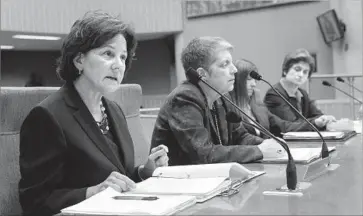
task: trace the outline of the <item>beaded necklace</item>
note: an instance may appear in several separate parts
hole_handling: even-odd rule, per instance
[[[97,124],[99,128],[103,134],[107,134],[108,130],[109,132],[109,127],[107,115],[105,111],[105,108],[102,102],[103,101],[100,101],[100,105],[102,118],[101,121],[96,121]]]

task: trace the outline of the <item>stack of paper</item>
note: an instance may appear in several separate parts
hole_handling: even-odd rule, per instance
[[[181,166],[159,167],[154,171],[153,176],[144,181],[137,184],[136,188],[126,193],[129,194],[152,194],[177,195],[179,194],[195,196],[198,203],[199,202],[203,202],[217,195],[226,190],[230,187],[232,178],[246,181],[266,173],[263,171],[251,171],[237,163],[220,163],[218,164],[190,165],[186,166]]]
[[[285,140],[294,139],[320,139],[320,137],[318,133],[316,132],[288,132],[283,135],[283,137]],[[345,134],[345,133],[341,131],[337,132],[333,131],[323,131],[321,132],[320,132],[324,139],[342,139]]]
[[[61,210],[62,214],[68,214],[75,215],[73,214],[90,215],[170,215],[182,210],[196,203],[195,197],[182,195],[178,196],[167,196],[159,195],[150,197],[150,195],[134,195],[132,196],[117,192],[111,188],[108,188],[103,191],[77,204]],[[146,200],[142,199],[146,196]],[[154,199],[147,199],[152,198]]]
[[[316,159],[320,158],[321,154],[321,148],[290,148],[290,151],[293,158],[296,163],[309,163]],[[285,154],[281,157],[275,158],[263,158],[262,162],[275,163],[283,163],[287,162],[288,158],[287,154]],[[331,146],[333,147],[328,147],[329,152],[335,151],[337,147]]]

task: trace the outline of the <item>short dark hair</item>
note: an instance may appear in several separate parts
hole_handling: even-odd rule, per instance
[[[310,68],[308,77],[310,77],[315,68],[315,63],[314,59],[309,52],[305,49],[300,48],[286,55],[283,62],[282,69],[282,77],[283,77],[287,76],[284,74],[287,73],[293,65],[298,63],[300,62],[304,62],[308,64],[309,64]]]
[[[190,67],[196,70],[201,67],[208,71],[211,64],[213,60],[214,53],[217,49],[221,49],[232,50],[233,46],[223,38],[219,37],[203,36],[204,37],[193,38],[183,50],[181,55],[181,59],[185,73]]]
[[[130,25],[126,24],[117,17],[112,16],[107,13],[98,10],[96,11],[89,11],[80,19],[75,22],[71,28],[70,33],[65,38],[61,50],[61,55],[57,61],[57,68],[56,70],[59,77],[67,82],[72,82],[79,77],[78,71],[73,62],[73,59],[80,53],[86,53],[91,50],[100,47],[117,35],[122,34],[125,38],[127,45],[127,58],[125,63],[126,65],[125,74],[130,69],[132,61],[137,45],[137,41],[133,30]]]

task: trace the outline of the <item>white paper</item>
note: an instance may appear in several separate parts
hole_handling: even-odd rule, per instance
[[[312,160],[312,159],[319,158],[321,153],[321,148],[290,148],[290,153],[291,151],[292,156],[296,162],[308,162]],[[285,153],[283,157],[275,158],[264,158],[263,161],[287,161],[288,159],[288,155],[286,154]],[[333,146],[330,147],[328,147],[329,152],[333,151],[337,148]]]
[[[252,172],[240,164],[236,163],[218,163],[214,164],[207,164],[195,165],[179,166],[159,167],[154,171],[153,176],[158,177],[163,177],[184,178],[213,178],[218,177],[241,178],[243,179],[248,177]]]
[[[320,137],[318,133],[316,132],[289,132],[284,134],[284,138],[315,138],[319,139]],[[344,136],[344,132],[338,131],[323,131],[321,132],[320,132],[323,137],[324,138],[329,137],[333,137],[338,139],[343,137]]]
[[[219,187],[226,179],[225,177],[209,178],[201,178],[185,179],[165,178],[153,177],[145,180],[137,184],[135,189],[131,190],[130,193],[153,194],[177,194],[196,195],[208,193],[213,190]]]
[[[357,120],[353,122],[354,126],[354,129],[356,133],[362,133],[362,120]]]
[[[170,214],[185,207],[195,204],[195,197],[189,196],[168,196],[158,195],[158,200],[149,201],[139,200],[116,200],[112,197],[117,196],[128,196],[124,193],[120,193],[111,188],[108,188],[103,191],[89,198],[78,204],[69,207],[62,210],[61,213],[72,214],[87,214],[110,215],[159,215]],[[151,196],[149,195],[132,195],[135,196]]]

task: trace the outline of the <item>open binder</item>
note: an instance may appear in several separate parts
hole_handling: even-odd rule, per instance
[[[126,193],[129,194],[140,194],[185,195],[195,196],[197,202],[203,202],[229,189],[233,185],[235,186],[237,180],[239,184],[241,184],[265,173],[264,171],[252,171],[237,163],[220,163],[216,164],[193,165],[181,166],[160,167],[155,170],[152,177],[137,184],[136,188]]]
[[[62,215],[171,215],[195,204],[197,200],[192,196],[166,196],[160,195],[156,196],[144,195],[143,194],[130,196],[116,191],[109,187],[103,191],[77,204],[61,210]]]
[[[294,159],[295,163],[306,164],[307,164],[321,157],[321,148],[317,148],[313,147],[315,148],[290,148],[290,151]],[[285,163],[288,161],[288,157],[286,153],[284,156],[275,158],[263,158],[261,162],[266,163]],[[329,152],[332,152],[336,150],[336,146],[332,146],[328,147]]]

